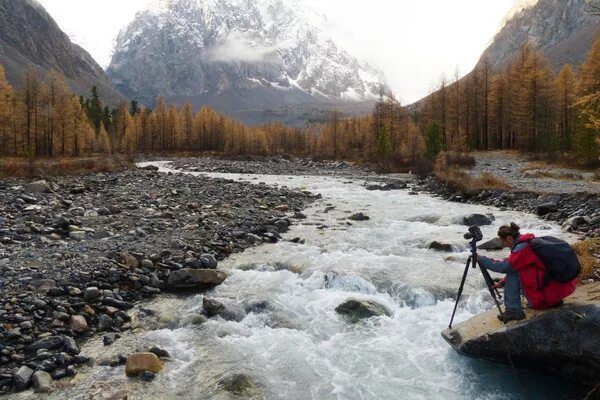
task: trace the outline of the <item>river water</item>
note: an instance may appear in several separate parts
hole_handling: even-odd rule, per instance
[[[283,239],[299,237],[305,240],[304,245],[286,241],[262,246],[234,255],[219,266],[232,273],[223,285],[204,295],[222,302],[237,315],[237,322],[215,318],[199,326],[189,323],[190,316],[202,310],[202,295],[187,297],[162,297],[148,306],[169,316],[171,327],[125,335],[109,348],[103,348],[100,338],[91,340],[83,350],[85,354],[99,357],[110,352],[130,352],[140,344],[156,344],[171,352],[171,360],[152,383],[143,383],[125,378],[122,368],[96,367],[80,374],[71,387],[55,392],[50,398],[103,398],[119,390],[128,390],[130,399],[218,399],[241,398],[221,390],[218,381],[234,373],[245,373],[258,386],[253,398],[280,399],[570,399],[576,389],[557,378],[463,357],[455,353],[441,337],[440,332],[447,327],[455,295],[468,253],[463,235],[466,230],[459,222],[463,216],[473,213],[493,213],[496,219],[493,225],[482,229],[486,238],[492,238],[500,224],[517,221],[525,231],[563,236],[558,227],[529,214],[448,202],[426,195],[410,196],[406,190],[386,192],[365,190],[358,179],[326,177],[300,177],[212,174],[217,176],[296,188],[322,194],[323,198],[306,210],[307,219],[296,223]],[[394,314],[351,325],[333,310],[349,297],[373,300],[387,307]],[[478,271],[471,270],[457,318],[460,322],[493,306]],[[454,253],[440,253],[426,248],[433,239],[455,245]],[[365,212],[371,220],[348,225],[346,218],[354,212]]]

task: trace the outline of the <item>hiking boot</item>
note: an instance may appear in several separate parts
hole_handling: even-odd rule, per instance
[[[505,324],[506,324],[511,321],[519,321],[525,319],[526,317],[523,311],[522,310],[516,311],[512,311],[508,310],[498,315],[498,319],[504,323]]]
[[[548,308],[557,308],[562,306],[563,304],[564,306],[564,300],[560,300],[559,302],[555,304]]]

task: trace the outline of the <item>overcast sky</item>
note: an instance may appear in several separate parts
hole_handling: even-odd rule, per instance
[[[384,72],[388,82],[398,97],[405,103],[416,101],[428,93],[444,74],[452,78],[457,68],[462,76],[470,71],[499,28],[504,17],[514,4],[514,0],[306,0],[331,21],[332,36],[355,56],[370,60]],[[39,0],[73,41],[85,48],[103,68],[108,66],[116,36],[121,28],[128,24],[137,12],[153,0]]]

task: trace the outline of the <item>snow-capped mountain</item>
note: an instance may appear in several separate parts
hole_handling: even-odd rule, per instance
[[[168,100],[178,102],[189,99],[197,106],[208,104],[247,120],[245,114],[309,103],[325,104],[374,100],[378,95],[383,79],[381,73],[367,63],[358,60],[325,35],[317,21],[322,18],[303,5],[300,0],[161,0],[149,8],[138,13],[135,18],[118,36],[115,50],[108,73],[122,93],[152,106],[157,95],[164,95]]]

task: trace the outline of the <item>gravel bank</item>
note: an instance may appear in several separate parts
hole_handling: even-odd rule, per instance
[[[223,272],[216,270],[218,262],[231,254],[262,243],[276,242],[293,221],[293,216],[314,199],[314,195],[291,190],[210,178],[175,174],[160,174],[149,168],[33,182],[15,179],[0,180],[0,393],[29,387],[35,371],[45,371],[54,379],[75,375],[77,366],[88,360],[79,354],[78,342],[100,332],[119,333],[137,327],[128,312],[136,301],[157,295],[164,291],[199,290],[218,284],[224,277]]]

